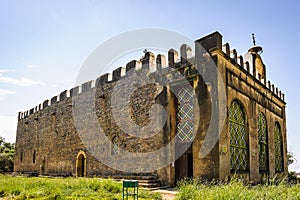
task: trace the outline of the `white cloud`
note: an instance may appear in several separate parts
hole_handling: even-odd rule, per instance
[[[13,94],[17,93],[14,91],[3,89],[0,88],[0,101],[4,100],[4,96]]]
[[[39,68],[39,66],[37,65],[30,64],[25,67],[31,69],[34,68]]]
[[[14,72],[15,70],[1,69],[0,68],[0,73]]]
[[[3,89],[0,88],[0,96],[9,95],[9,94],[13,94],[16,92],[12,91]]]
[[[0,69],[0,76],[3,76],[4,73],[10,72],[14,72],[16,70],[14,70]]]
[[[29,78],[22,78],[18,79],[5,76],[2,75],[5,73],[12,72],[16,71],[14,70],[0,69],[0,83],[6,83],[15,85],[20,86],[24,86],[41,85],[45,85],[45,83],[41,82],[35,81]],[[37,67],[36,65],[28,65],[27,68],[32,68]]]
[[[0,116],[0,122],[1,126],[0,127],[0,136],[6,139],[5,140],[5,141],[10,142],[15,142],[16,137],[17,121],[17,116],[10,116],[2,115],[4,116]]]
[[[1,76],[3,77],[0,77],[0,83],[5,83],[12,84],[20,86],[24,86],[41,85],[45,85],[45,83],[32,80],[33,79],[26,78],[14,79],[16,78],[5,77]]]

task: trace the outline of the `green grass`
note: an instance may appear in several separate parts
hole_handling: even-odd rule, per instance
[[[15,177],[0,175],[0,198],[9,199],[91,199],[114,200],[122,199],[122,183],[114,181],[109,179],[87,178],[38,178],[34,177],[30,178],[24,177]],[[139,189],[139,199],[143,200],[154,199],[161,200],[160,194],[147,191]]]
[[[0,175],[0,198],[9,199],[96,199],[107,200],[122,199],[122,183],[114,181],[110,179],[86,178],[36,178],[16,177]],[[246,185],[241,181],[235,178],[228,183],[210,182],[211,183],[196,180],[186,180],[179,183],[179,192],[175,199],[178,200],[185,200],[192,199],[199,200],[203,199],[208,200],[221,199],[225,200],[236,199],[240,200],[257,199],[274,199],[272,200],[300,199],[300,185],[288,185],[283,182],[279,183],[272,183],[264,185],[250,186]],[[157,200],[161,199],[160,194],[139,189],[139,200]]]
[[[213,183],[199,183],[199,180],[186,180],[179,183],[179,192],[176,196],[175,200],[186,200],[191,199],[199,200],[197,199],[214,200],[232,200],[236,199],[241,200],[258,200],[271,199],[275,200],[277,199],[282,200],[286,200],[288,199],[293,200],[300,199],[300,185],[289,185],[282,182],[277,184],[273,183],[264,185],[250,186],[245,185],[241,180],[235,179],[227,183],[221,183],[217,182]]]

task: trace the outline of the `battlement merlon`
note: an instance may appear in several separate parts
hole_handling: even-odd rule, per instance
[[[205,53],[210,51],[208,50],[215,48],[222,49],[222,37],[223,37],[220,33],[216,31],[216,32],[210,34],[195,41],[195,42],[201,44],[199,45],[201,46],[196,45],[195,51],[198,53]],[[202,52],[204,50],[207,52]],[[199,48],[200,47],[200,50]]]
[[[60,101],[67,99],[69,96],[70,98],[70,91],[68,90],[64,90],[66,91],[61,92],[59,96]]]
[[[195,41],[195,42],[199,42],[200,46],[196,45],[195,52],[196,50],[196,63],[198,59],[203,57],[198,55],[202,55],[207,52],[209,52],[214,49],[218,49],[222,50],[227,57],[233,63],[238,65],[241,69],[245,70],[253,77],[257,80],[273,93],[274,95],[282,101],[285,102],[285,94],[281,92],[278,88],[274,86],[272,87],[268,87],[267,82],[266,71],[265,66],[259,54],[261,47],[257,46],[251,47],[245,55],[244,55],[246,59],[244,60],[243,56],[239,55],[235,49],[230,50],[230,46],[228,43],[222,44],[222,36],[218,31],[208,35]]]
[[[102,75],[94,81],[88,81],[80,86],[76,86],[70,90],[66,90],[48,100],[46,100],[41,104],[31,109],[24,112],[19,112],[18,120],[25,118],[32,114],[57,103],[57,102],[66,100],[67,98],[72,97],[71,98],[83,92],[87,92],[94,87],[100,87],[106,83],[117,81],[124,76],[127,76],[141,69],[145,69],[152,73],[167,67],[173,67],[179,65],[185,65],[189,59],[193,58],[196,63],[200,61],[196,59],[202,59],[204,54],[214,49],[218,49],[223,52],[223,56],[230,60],[234,64],[246,72],[255,79],[256,79],[277,97],[282,101],[285,102],[285,95],[276,87],[268,81],[266,79],[264,65],[261,60],[260,56],[256,56],[254,60],[250,58],[243,59],[243,56],[239,55],[235,49],[230,50],[230,46],[228,43],[222,44],[222,35],[217,31],[195,41],[195,43],[201,44],[195,46],[195,55],[193,55],[191,47],[185,44],[181,45],[180,50],[180,54],[175,50],[171,48],[168,52],[168,65],[166,65],[166,57],[160,53],[156,56],[151,52],[145,52],[145,54],[140,61],[136,60],[133,60],[127,63],[125,69],[124,67],[120,67],[114,70],[112,74],[108,73]],[[263,68],[259,70],[265,74],[257,74],[256,65],[258,64]],[[254,62],[256,58],[258,58],[258,62]],[[196,56],[201,55],[203,56]]]

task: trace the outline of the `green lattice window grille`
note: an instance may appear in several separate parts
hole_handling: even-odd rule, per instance
[[[282,138],[281,133],[280,126],[277,121],[275,124],[274,136],[275,148],[275,171],[278,172],[282,172],[283,170],[283,160],[282,143]]]
[[[268,143],[267,128],[267,124],[265,116],[261,113],[258,116],[258,135],[259,153],[259,171],[262,172],[267,172],[269,171],[268,154]]]
[[[231,171],[235,171],[235,172],[248,170],[249,155],[248,142],[248,137],[246,123],[246,118],[242,108],[241,104],[235,100],[234,100],[231,105],[229,109],[229,122],[230,144],[230,163]]]
[[[193,121],[194,117],[193,108],[193,103],[194,89],[189,86],[184,86],[180,88],[180,89],[177,96],[178,101],[177,114],[177,136],[179,140],[179,142],[192,142],[194,139]]]
[[[118,154],[119,148],[118,144],[118,140],[119,140],[117,136],[115,136],[112,141],[112,153],[113,155]]]

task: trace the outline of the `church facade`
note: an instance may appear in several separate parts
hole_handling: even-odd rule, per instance
[[[244,56],[239,56],[235,49],[230,49],[229,43],[223,44],[221,34],[216,32],[196,40],[194,54],[188,45],[181,45],[179,54],[175,49],[170,49],[166,59],[164,55],[156,55],[147,51],[140,61],[134,60],[115,70],[110,74],[104,74],[97,79],[65,91],[27,111],[19,113],[18,122],[14,171],[21,173],[33,172],[40,175],[67,175],[83,177],[100,176],[127,175],[134,172],[137,174],[145,172],[156,175],[164,185],[173,185],[178,180],[185,177],[198,177],[223,180],[236,174],[253,183],[259,183],[277,175],[287,175],[288,171],[285,102],[285,95],[267,79],[265,66],[260,55],[262,48],[254,44]],[[128,96],[127,104],[113,103],[113,90],[119,87],[121,97]],[[145,82],[139,78],[144,71],[152,82]],[[139,137],[137,127],[150,134],[146,137]],[[148,125],[154,121],[161,128],[153,134],[153,126]],[[140,80],[139,89],[132,90],[132,84],[138,84]],[[161,106],[152,108],[156,103]],[[131,155],[142,155],[135,158]],[[208,54],[210,61],[206,62]],[[152,111],[154,118],[150,117]],[[216,69],[211,71],[212,66]],[[130,153],[131,157],[126,156]]]

